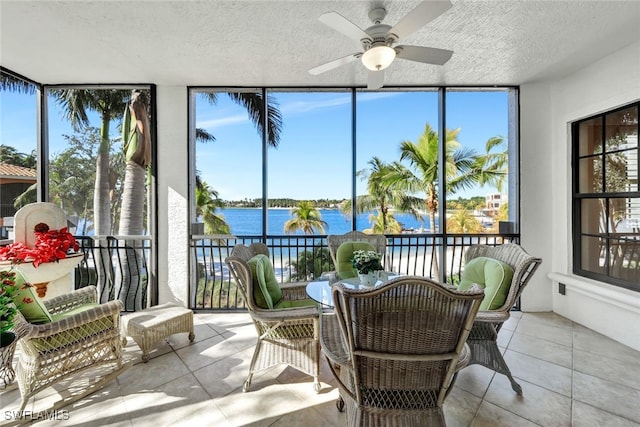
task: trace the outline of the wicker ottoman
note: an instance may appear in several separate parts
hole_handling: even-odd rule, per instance
[[[193,322],[193,312],[189,309],[171,303],[167,303],[122,316],[122,324],[123,336],[128,335],[138,344],[142,351],[142,361],[146,363],[149,360],[148,353],[159,341],[173,334],[185,332],[189,334],[188,338],[192,343],[195,337]],[[126,344],[126,337],[123,337],[123,344]]]

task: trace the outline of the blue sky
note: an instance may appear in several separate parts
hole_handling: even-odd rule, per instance
[[[351,142],[351,92],[279,92],[275,95],[283,118],[283,129],[278,149],[268,149],[268,197],[288,197],[296,199],[350,198]],[[196,143],[196,166],[203,178],[227,200],[260,197],[262,163],[259,137],[243,108],[221,94],[215,107],[200,99],[197,103],[196,126],[207,130],[216,137],[215,143]],[[357,170],[365,167],[374,154],[387,162],[399,160],[399,143],[404,140],[417,141],[427,122],[437,128],[437,92],[389,92],[363,93],[357,95],[356,131],[358,146],[356,156]],[[447,128],[461,128],[458,139],[462,144],[481,152],[487,139],[497,135],[508,136],[507,92],[465,92],[447,93]],[[27,153],[36,148],[36,119],[35,96],[0,91],[0,143],[16,147],[18,151]],[[53,155],[66,147],[62,134],[74,133],[54,103],[50,103],[50,151]],[[485,188],[454,195],[465,197],[484,194],[494,190]],[[365,183],[357,181],[357,194],[363,193]],[[94,113],[90,118],[93,125],[99,126],[99,117]],[[113,137],[119,136],[117,126],[112,126]]]
[[[283,118],[283,128],[279,147],[268,152],[268,194],[270,198],[289,197],[297,199],[350,198],[351,142],[351,97],[349,92],[302,92],[292,93],[275,93]],[[220,192],[220,197],[229,200],[260,197],[261,167],[260,140],[245,111],[221,93],[215,106],[199,98],[197,102],[196,126],[205,129],[217,138],[214,143],[197,143],[196,167],[205,181]],[[437,128],[437,92],[381,92],[377,93],[360,93],[357,97],[356,136],[358,144],[356,163],[358,170],[365,168],[373,154],[386,161],[399,160],[399,145],[402,140],[417,141],[427,123]],[[453,92],[448,95],[447,114],[448,128],[461,128],[458,141],[482,153],[486,140],[497,135],[508,136],[507,92]],[[494,190],[483,188],[455,195],[465,197],[484,194]],[[364,182],[357,181],[357,194],[364,192]]]

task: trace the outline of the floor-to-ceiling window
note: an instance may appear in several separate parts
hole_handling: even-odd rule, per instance
[[[517,88],[440,88],[386,88],[373,92],[362,89],[226,88],[191,88],[192,219],[197,225],[192,229],[193,266],[200,278],[193,294],[196,307],[222,307],[237,298],[232,295],[218,296],[228,280],[223,260],[236,242],[265,241],[271,248],[278,277],[283,281],[313,279],[332,265],[326,255],[326,235],[354,230],[389,235],[387,266],[405,273],[447,277],[460,271],[460,248],[473,242],[495,244],[517,237],[518,101]]]

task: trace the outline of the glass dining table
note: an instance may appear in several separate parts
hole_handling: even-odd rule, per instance
[[[310,298],[328,308],[333,308],[332,285],[336,283],[341,283],[346,287],[352,289],[369,289],[379,285],[387,281],[400,276],[400,273],[388,272],[381,272],[377,282],[373,285],[362,285],[358,277],[343,279],[332,280],[329,278],[322,278],[309,282],[306,287],[307,294]]]

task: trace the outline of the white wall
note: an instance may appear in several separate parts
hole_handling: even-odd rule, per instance
[[[158,242],[158,273],[159,303],[174,302],[188,307],[189,224],[188,215],[188,134],[187,117],[188,103],[186,87],[166,86],[157,86],[157,150],[159,175],[158,180],[158,210],[157,214],[159,223]]]
[[[522,203],[522,244],[527,250],[543,258],[543,265],[534,282],[523,296],[523,310],[550,309],[566,317],[634,348],[640,350],[640,293],[630,291],[573,275],[571,259],[571,153],[569,129],[570,122],[640,99],[640,41],[560,80],[523,85],[521,89]],[[558,294],[558,281],[566,284],[566,296]]]

